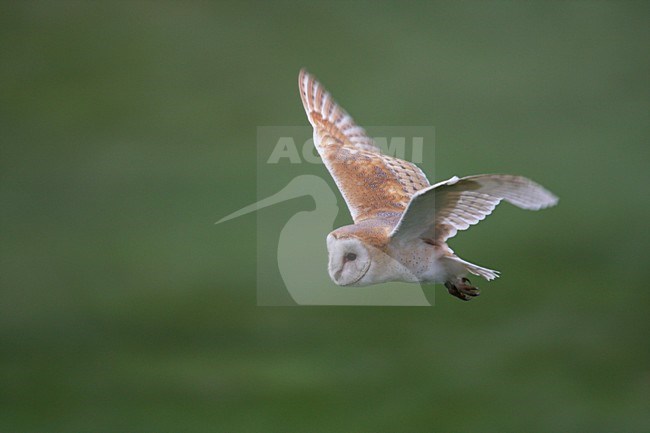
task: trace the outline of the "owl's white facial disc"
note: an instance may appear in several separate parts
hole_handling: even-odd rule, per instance
[[[329,255],[329,260],[328,269],[330,277],[337,285],[343,286],[354,285],[366,275],[371,263],[371,258],[367,249],[360,240],[353,238],[337,239],[330,235],[327,238],[327,244]]]

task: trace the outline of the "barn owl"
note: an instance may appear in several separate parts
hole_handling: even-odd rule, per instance
[[[448,239],[484,219],[503,200],[523,209],[537,210],[555,205],[559,199],[540,185],[524,177],[500,174],[491,174],[456,177],[431,185],[424,174],[415,164],[383,154],[376,144],[311,74],[303,69],[299,74],[299,90],[302,102],[313,131],[314,145],[341,193],[351,214],[354,224],[341,227],[329,233],[326,240],[329,257],[328,272],[334,283],[341,286],[364,286],[392,281],[444,284],[451,295],[465,301],[479,295],[479,290],[466,277],[468,273],[490,280],[497,278],[500,272],[467,262],[456,255],[447,244]]]

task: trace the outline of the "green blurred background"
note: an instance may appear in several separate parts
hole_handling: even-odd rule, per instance
[[[0,432],[258,432],[407,431],[650,432],[650,292],[648,288],[650,123],[650,4],[646,2],[339,2],[335,3],[261,2],[0,2]],[[482,285],[483,297],[463,304],[439,287],[433,308],[257,307],[255,289],[255,216],[251,214],[221,227],[212,222],[255,200],[256,126],[306,124],[296,87],[298,68],[305,66],[317,75],[362,125],[435,125],[437,159],[422,165],[438,178],[487,172],[527,174],[561,196],[560,207],[533,214],[502,205],[493,217],[451,242],[464,258],[503,271],[502,279]]]

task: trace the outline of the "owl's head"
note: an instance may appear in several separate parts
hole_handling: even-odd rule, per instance
[[[370,268],[372,261],[372,254],[371,247],[367,246],[359,239],[355,237],[340,237],[330,234],[327,238],[327,245],[329,256],[328,272],[332,280],[339,286],[365,285],[364,279]]]

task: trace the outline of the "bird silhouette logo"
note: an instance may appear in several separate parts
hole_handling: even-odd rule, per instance
[[[283,188],[275,193],[222,218],[217,224],[223,223],[253,212],[258,212],[270,206],[278,206],[291,200],[307,196],[313,200],[314,206],[312,210],[302,210],[289,217],[280,232],[276,251],[277,267],[287,292],[297,305],[340,305],[431,306],[419,284],[392,283],[371,287],[341,287],[332,283],[323,264],[327,262],[327,250],[323,241],[323,235],[332,231],[339,209],[336,196],[326,181],[319,176],[308,174],[295,177]]]

